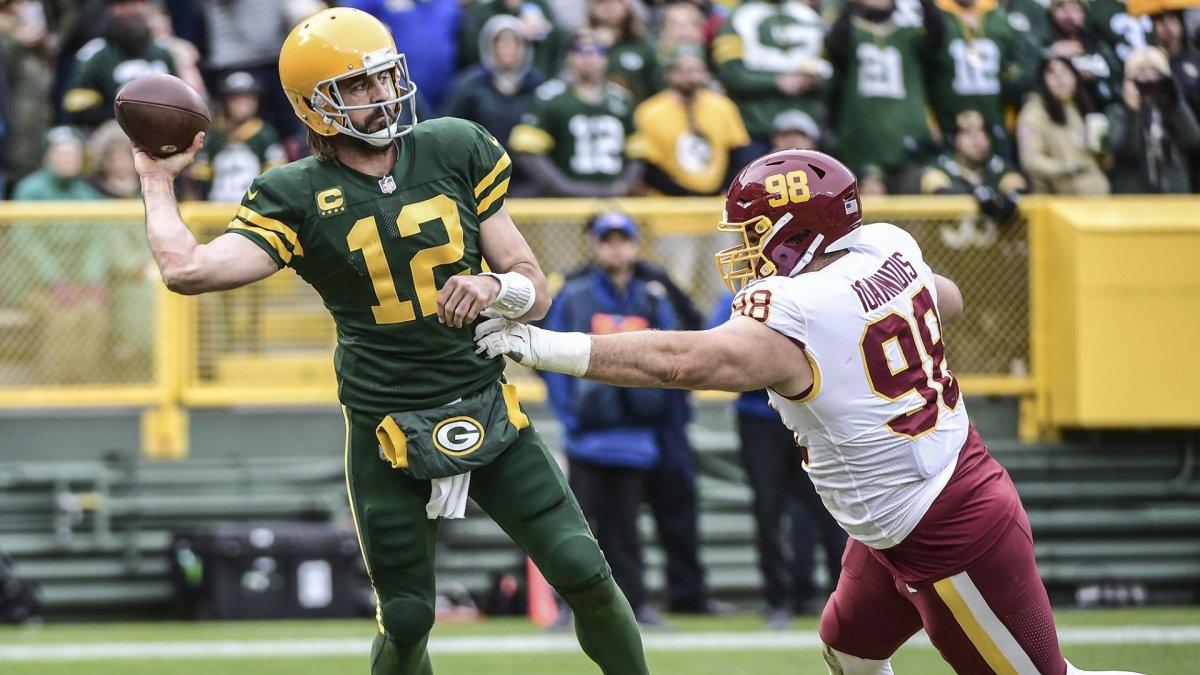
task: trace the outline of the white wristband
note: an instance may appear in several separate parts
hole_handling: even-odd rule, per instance
[[[530,331],[532,366],[538,369],[561,373],[582,378],[586,374],[590,361],[592,345],[591,336],[580,332],[572,332],[562,333],[529,327]]]
[[[536,292],[532,281],[520,273],[512,272],[500,274],[486,272],[481,276],[490,276],[500,281],[501,287],[496,299],[490,306],[507,319],[515,319],[525,314],[533,307],[536,297]]]

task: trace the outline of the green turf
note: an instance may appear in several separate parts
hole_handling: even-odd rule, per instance
[[[142,642],[234,640],[251,641],[289,639],[369,639],[374,622],[360,621],[324,621],[46,625],[38,629],[0,628],[0,645],[75,644],[113,642]],[[367,673],[366,656],[282,658],[203,658],[174,660],[101,660],[93,662],[0,662],[0,674],[9,675],[186,675],[215,672],[221,675],[318,675]],[[651,651],[648,656],[653,673],[672,675],[827,675],[817,648],[706,651]],[[1200,644],[1165,644],[1066,645],[1064,655],[1082,669],[1132,669],[1153,675],[1171,675],[1200,672]],[[436,654],[432,655],[438,675],[548,675],[589,674],[599,672],[579,653],[471,654]],[[1146,626],[1200,626],[1200,608],[1086,611],[1060,611],[1055,614],[1060,627]],[[539,629],[524,621],[495,619],[479,623],[438,625],[434,636],[453,637],[539,634]],[[726,632],[762,630],[761,620],[752,614],[719,619],[671,617],[677,632]],[[911,646],[901,650],[893,660],[898,675],[938,675],[951,673],[933,649]],[[792,630],[812,634],[816,629],[815,619],[796,621]]]

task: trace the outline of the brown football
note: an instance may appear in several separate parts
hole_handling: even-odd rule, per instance
[[[117,92],[114,103],[115,116],[119,124],[131,141],[158,157],[167,157],[189,149],[196,134],[209,129],[211,120],[208,107],[202,96],[183,80],[168,74],[152,74],[137,78],[127,83]]]

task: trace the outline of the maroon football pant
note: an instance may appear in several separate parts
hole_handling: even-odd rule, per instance
[[[923,626],[947,663],[960,675],[1033,675],[1064,675],[1067,664],[1061,655],[1048,598],[1036,568],[1028,521],[1023,511],[1007,525],[1007,531],[992,552],[970,569],[931,583],[911,586],[895,578],[865,545],[851,538],[843,557],[843,573],[821,619],[820,636],[824,642],[837,650],[857,657],[878,660],[886,659]]]

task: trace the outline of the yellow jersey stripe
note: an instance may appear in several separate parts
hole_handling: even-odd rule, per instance
[[[484,200],[478,203],[477,210],[477,215],[481,215],[496,201],[506,195],[510,180],[508,177],[497,185],[488,195]]]
[[[234,218],[229,225],[229,229],[240,229],[252,232],[266,240],[269,245],[274,249],[284,264],[289,263],[293,255],[276,232],[256,226],[247,224]]]
[[[511,160],[508,154],[505,152],[490,173],[486,176],[475,186],[474,193],[475,198],[478,199],[483,193],[504,170],[510,166]]]
[[[280,221],[263,216],[242,205],[234,215],[243,220],[260,228],[278,233],[286,239],[295,255],[304,256],[304,251],[299,242],[296,232]]]
[[[983,627],[953,583],[953,578],[945,578],[934,583],[935,590],[950,610],[956,621],[987,663],[997,675],[1020,675]]]

